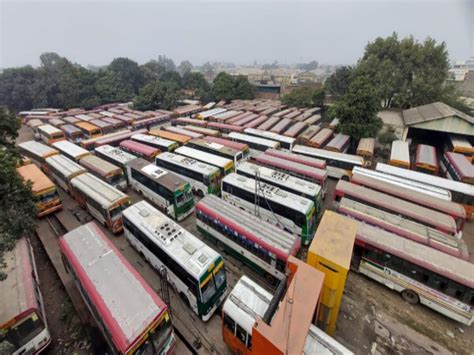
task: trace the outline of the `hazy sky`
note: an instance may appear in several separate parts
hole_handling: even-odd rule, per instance
[[[55,1],[51,2],[37,1],[26,2],[0,0],[0,67],[20,66],[27,64],[38,65],[40,53],[53,51],[83,65],[101,65],[109,63],[114,57],[125,56],[142,63],[163,53],[178,62],[187,58],[194,64],[201,64],[207,61],[224,61],[246,64],[268,62],[293,63],[317,59],[320,63],[341,64],[354,64],[361,55],[366,44],[379,36],[388,36],[395,30],[401,36],[412,34],[420,41],[428,36],[447,43],[451,59],[465,59],[474,55],[474,0],[383,0],[361,1],[337,0],[296,2],[254,1],[160,1]]]

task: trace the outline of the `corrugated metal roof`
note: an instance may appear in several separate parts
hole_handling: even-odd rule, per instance
[[[465,135],[474,136],[474,124],[466,121],[457,117],[449,117],[447,118],[434,120],[421,122],[416,124],[409,125],[410,128],[415,128],[427,130],[438,131],[442,132],[453,133]]]
[[[467,122],[472,125],[474,124],[474,118],[444,103],[440,102],[434,102],[434,103],[426,105],[416,107],[409,109],[403,111],[403,116],[405,124],[409,126],[419,123],[448,118],[457,117]]]

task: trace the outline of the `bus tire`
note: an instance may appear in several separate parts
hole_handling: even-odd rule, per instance
[[[216,244],[217,244],[218,249],[223,252],[225,249],[225,248],[224,244],[220,241],[218,240]]]
[[[182,291],[181,293],[180,291],[179,296],[184,303],[189,307],[190,307],[190,303],[188,299],[184,293]]]
[[[411,304],[416,304],[419,302],[419,298],[418,294],[414,291],[409,289],[405,289],[401,294],[402,298],[407,302]]]
[[[269,284],[274,285],[276,284],[276,280],[272,275],[267,273],[266,275],[265,273],[265,279]]]
[[[197,197],[203,198],[204,196],[204,192],[202,190],[198,190],[197,195],[199,196]]]
[[[341,177],[341,180],[345,181],[349,181],[349,176],[345,175]]]

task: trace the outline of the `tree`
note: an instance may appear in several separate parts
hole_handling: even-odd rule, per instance
[[[314,70],[318,68],[318,62],[314,60],[313,61],[306,63],[299,64],[297,67],[300,69],[308,71]]]
[[[158,59],[158,63],[165,68],[165,71],[176,71],[176,66],[174,62],[171,58],[169,58],[164,55],[159,55]]]
[[[224,100],[227,102],[234,98],[234,81],[231,75],[224,72],[220,72],[216,77],[213,82],[213,86],[212,90],[214,98],[219,101]]]
[[[140,66],[144,80],[145,84],[159,80],[164,72],[166,71],[166,68],[156,60],[152,60]]]
[[[310,86],[300,86],[290,92],[282,97],[282,103],[289,106],[300,107],[309,107],[322,106],[324,102],[325,93],[324,89],[317,89]]]
[[[341,97],[346,94],[350,84],[354,76],[354,69],[350,66],[343,66],[335,70],[337,71],[331,75],[325,82],[325,86],[327,90],[335,99],[339,99]]]
[[[1,270],[5,267],[4,258],[4,254],[14,248],[18,239],[25,236],[30,235],[34,232],[36,209],[33,199],[30,184],[25,184],[15,170],[21,157],[15,150],[13,143],[17,135],[17,130],[20,124],[15,115],[4,107],[0,107],[0,172],[0,193],[2,197],[0,200],[0,281],[8,276]]]
[[[176,106],[177,102],[179,99],[179,86],[174,82],[164,82],[156,81],[153,83],[147,84],[142,90],[141,88],[139,95],[135,97],[134,102],[134,107],[139,110],[150,110],[159,108],[164,109],[170,109]]]
[[[212,101],[212,97],[211,86],[207,81],[202,73],[196,72],[189,72],[184,74],[183,78],[182,83],[183,88],[194,91],[195,95],[197,95],[203,102],[207,102]]]
[[[140,68],[136,62],[130,59],[121,57],[122,58],[116,58],[111,62],[107,68],[107,70],[113,73],[123,82],[124,86],[129,86],[134,93],[138,93],[138,91],[142,86],[144,82],[143,74]]]
[[[248,78],[242,75],[240,75],[233,79],[234,81],[233,98],[236,99],[242,99],[246,100],[253,99],[255,96],[255,87],[249,82]]]
[[[193,69],[193,66],[191,62],[187,60],[183,60],[178,67],[178,71],[181,76],[183,76],[188,73]]]
[[[37,84],[40,78],[40,74],[39,71],[30,66],[25,66],[25,67],[6,69],[0,74],[0,105],[3,105],[14,111],[28,110],[41,103],[44,101],[43,91],[36,90]]]
[[[101,104],[101,100],[97,91],[96,83],[98,75],[94,72],[79,66],[72,68],[66,72],[65,72],[59,85],[61,101],[62,101],[62,107],[66,108],[79,107],[90,109]]]
[[[378,135],[378,140],[379,142],[382,146],[382,150],[385,150],[386,146],[390,144],[394,141],[397,140],[397,136],[395,134],[395,128],[392,126],[388,126],[388,128]]]
[[[135,94],[132,86],[124,81],[120,76],[115,73],[111,71],[105,71],[99,73],[99,78],[96,83],[96,89],[102,103],[119,102],[125,102],[131,100]]]
[[[375,88],[371,84],[367,78],[363,77],[357,77],[350,85],[348,91],[335,105],[335,113],[339,119],[338,130],[342,133],[349,135],[356,140],[365,137],[375,137],[382,126],[382,121],[377,115],[380,109],[380,99]]]
[[[178,87],[181,87],[182,85],[182,79],[178,72],[176,71],[167,71],[163,73],[160,79],[160,81],[167,82],[171,82],[175,83]]]

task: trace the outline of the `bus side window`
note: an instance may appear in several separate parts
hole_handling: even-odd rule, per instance
[[[235,333],[235,321],[226,314],[224,312],[224,323],[225,327],[227,327],[234,335]]]
[[[236,336],[244,345],[246,342],[246,340],[247,334],[245,330],[237,324],[236,327]]]
[[[249,333],[248,335],[247,342],[247,348],[250,350],[252,350],[252,337]]]

